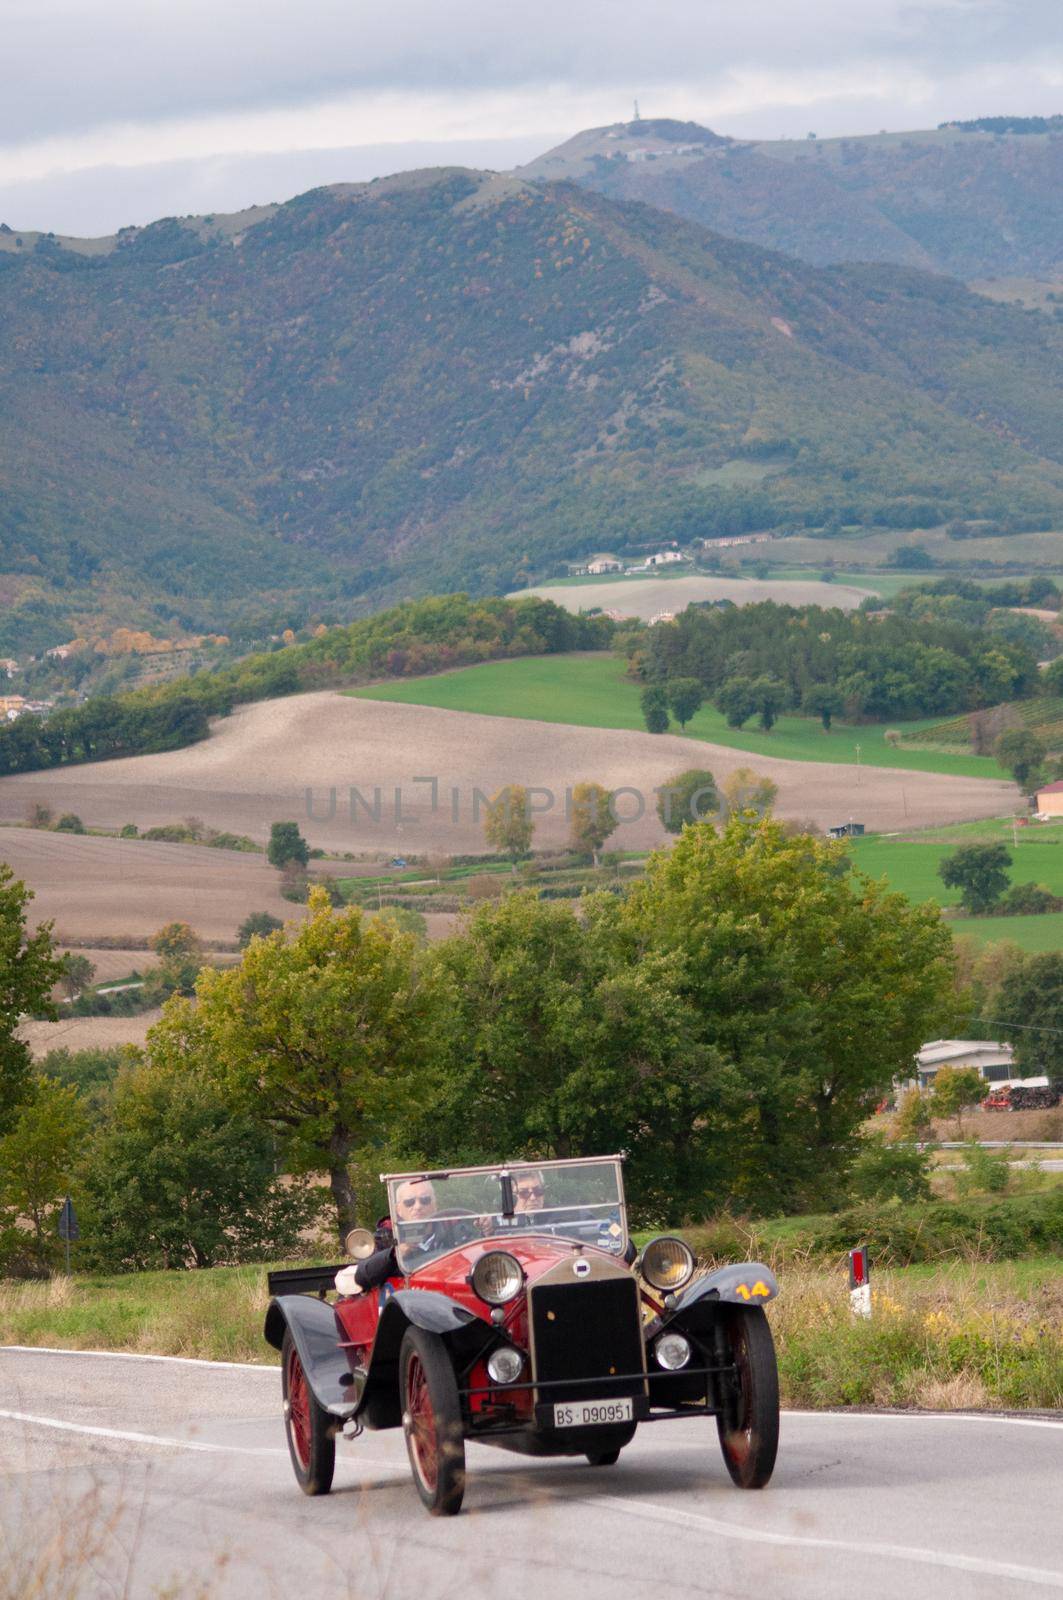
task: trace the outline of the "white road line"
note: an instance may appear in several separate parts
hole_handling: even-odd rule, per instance
[[[99,1425],[88,1425],[8,1410],[0,1410],[0,1418],[32,1426],[84,1435],[157,1446],[174,1447],[198,1452],[232,1454],[261,1457],[288,1457],[288,1451],[275,1447],[253,1447],[232,1445],[164,1436],[157,1436],[139,1432],[115,1429]]]
[[[696,1513],[617,1496],[579,1497],[588,1508],[609,1507],[630,1516],[701,1530],[723,1537],[761,1544],[852,1554],[862,1558],[877,1557],[952,1569],[1063,1589],[1063,1572],[1035,1568],[976,1557],[904,1546],[795,1535],[739,1525]]]
[[[5,1352],[82,1357],[93,1357],[109,1359],[183,1364],[198,1368],[207,1367],[253,1372],[269,1372],[277,1375],[280,1371],[280,1365],[220,1361],[203,1358],[189,1358],[147,1353],[90,1349],[73,1349],[11,1345],[0,1345],[0,1352]]]
[[[917,1420],[936,1422],[958,1422],[993,1423],[1054,1429],[1063,1429],[1063,1421],[1015,1416],[1003,1416],[991,1413],[910,1411],[906,1412],[870,1412],[855,1410],[783,1410],[782,1415],[786,1417],[843,1419],[848,1420],[895,1420],[906,1422]]]

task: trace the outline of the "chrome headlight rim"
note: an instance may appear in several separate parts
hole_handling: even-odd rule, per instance
[[[487,1360],[487,1371],[491,1382],[503,1386],[516,1383],[524,1370],[524,1357],[519,1350],[510,1345],[504,1345],[491,1352]],[[508,1376],[504,1372],[497,1370],[498,1364],[508,1358],[514,1358],[516,1363]]]
[[[639,1259],[639,1269],[643,1277],[650,1286],[662,1293],[671,1294],[683,1288],[692,1278],[695,1268],[695,1257],[686,1242],[674,1235],[659,1235],[646,1244]]]
[[[674,1328],[661,1334],[653,1345],[653,1351],[656,1362],[663,1371],[672,1372],[682,1371],[691,1361],[692,1349],[689,1339],[682,1333]],[[669,1351],[680,1359],[665,1359]]]
[[[525,1279],[523,1269],[516,1257],[506,1251],[494,1250],[486,1252],[476,1263],[471,1274],[471,1286],[478,1297],[489,1305],[498,1306],[506,1304],[513,1300],[523,1289]],[[492,1275],[504,1273],[499,1281],[492,1281]]]

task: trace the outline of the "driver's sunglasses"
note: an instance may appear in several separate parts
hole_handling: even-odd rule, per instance
[[[416,1207],[427,1208],[433,1205],[434,1201],[433,1197],[428,1195],[422,1195],[403,1199],[398,1202],[400,1209],[407,1210]]]
[[[525,1199],[536,1197],[543,1197],[545,1193],[545,1189],[543,1185],[524,1186],[518,1185],[516,1191],[518,1198]]]

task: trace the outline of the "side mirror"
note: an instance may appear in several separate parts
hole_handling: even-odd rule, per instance
[[[346,1236],[344,1241],[345,1249],[350,1259],[357,1261],[363,1261],[373,1254],[376,1247],[373,1233],[369,1230],[364,1228],[357,1228],[350,1231]]]

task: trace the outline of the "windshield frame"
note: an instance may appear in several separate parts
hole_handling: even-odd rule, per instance
[[[608,1250],[610,1254],[623,1255],[627,1250],[630,1238],[623,1180],[623,1154],[608,1155],[541,1160],[530,1159],[482,1164],[466,1167],[426,1168],[380,1174],[380,1181],[386,1186],[392,1230],[399,1248],[403,1249],[403,1237],[412,1238],[411,1229],[420,1225],[396,1214],[395,1196],[399,1184],[406,1182],[444,1183],[451,1178],[498,1177],[500,1186],[505,1179],[515,1179],[521,1172],[556,1173],[591,1167],[612,1167],[617,1197],[606,1201],[574,1200],[565,1205],[543,1206],[541,1215],[581,1210],[608,1205],[619,1213],[620,1242]],[[519,1238],[544,1237],[574,1245],[582,1241],[570,1234],[559,1233],[545,1222],[540,1226],[531,1225],[523,1228]],[[468,1243],[483,1243],[489,1240],[514,1242],[513,1229],[504,1224],[483,1233],[478,1232]],[[499,1209],[469,1214],[472,1222],[491,1217],[527,1215],[516,1211],[508,1213]],[[445,1244],[426,1255],[425,1261],[436,1259],[457,1245]],[[447,1220],[445,1200],[441,1198],[442,1220]],[[601,1248],[592,1240],[586,1240],[592,1247]]]

